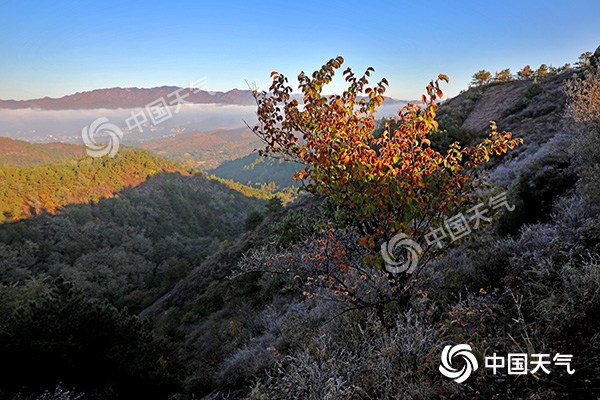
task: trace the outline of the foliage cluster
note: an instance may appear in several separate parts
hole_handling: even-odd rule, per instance
[[[583,71],[580,77],[576,77],[566,82],[565,89],[568,100],[567,113],[580,127],[579,134],[573,142],[569,150],[579,171],[580,179],[577,190],[591,202],[596,204],[600,202],[600,191],[597,181],[600,170],[600,142],[598,138],[600,131],[600,45],[592,57],[589,68]]]
[[[348,67],[343,74],[349,86],[341,95],[322,96],[322,92],[344,60],[340,57],[330,60],[310,77],[302,73],[298,76],[299,86],[303,94],[303,105],[289,95],[293,89],[287,85],[287,78],[273,71],[271,93],[255,92],[258,109],[259,123],[253,130],[266,144],[260,155],[280,157],[304,164],[306,168],[296,173],[295,178],[303,181],[302,188],[329,200],[335,215],[324,237],[313,237],[312,269],[303,269],[297,266],[305,258],[283,253],[272,259],[292,260],[286,268],[308,284],[320,282],[339,298],[357,307],[376,307],[383,321],[382,307],[391,300],[405,305],[415,279],[427,262],[439,249],[428,244],[412,276],[408,273],[391,274],[383,269],[384,263],[380,248],[397,233],[402,233],[419,243],[425,243],[430,230],[441,224],[447,215],[457,214],[474,200],[473,175],[468,171],[495,156],[503,154],[523,141],[506,132],[498,133],[495,124],[491,124],[492,131],[486,139],[472,147],[463,147],[456,141],[443,153],[433,150],[430,138],[439,127],[435,118],[441,96],[440,81],[448,81],[448,77],[441,75],[427,86],[422,106],[410,103],[400,110],[393,130],[386,124],[379,138],[374,135],[376,108],[382,104],[387,81],[383,79],[374,87],[367,86],[372,67],[359,79]],[[336,239],[334,228],[347,229],[345,240]],[[305,291],[310,296],[315,294],[311,291]]]
[[[569,99],[568,108],[569,115],[577,122],[584,123],[591,126],[591,128],[600,131],[600,66],[596,70],[590,69],[584,72],[581,78],[576,77],[566,83],[565,91]]]
[[[422,239],[427,228],[439,220],[440,214],[454,211],[466,200],[471,176],[464,173],[465,169],[489,160],[491,156],[502,154],[522,142],[506,132],[498,133],[493,125],[489,138],[473,147],[462,148],[458,143],[453,143],[445,154],[433,150],[428,136],[439,127],[435,119],[438,106],[436,100],[442,96],[439,81],[448,81],[448,77],[441,75],[427,86],[427,95],[423,95],[423,106],[410,103],[398,112],[399,126],[392,132],[388,125],[380,138],[373,137],[374,117],[377,107],[381,105],[387,82],[385,78],[373,88],[367,86],[371,67],[358,79],[349,67],[343,72],[349,87],[343,94],[326,97],[320,94],[344,61],[339,57],[330,61],[310,77],[301,73],[298,78],[304,96],[302,108],[290,95],[292,89],[287,84],[287,78],[274,72],[271,93],[255,93],[260,124],[253,129],[266,145],[260,154],[282,156],[305,165],[305,169],[296,173],[295,178],[304,181],[303,188],[310,192],[330,198],[344,210],[362,235],[361,242],[373,250],[376,246],[376,242],[397,232],[403,232]],[[359,98],[363,92],[368,98]]]

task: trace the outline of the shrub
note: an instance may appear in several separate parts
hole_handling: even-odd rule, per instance
[[[432,326],[418,314],[407,312],[397,316],[388,331],[379,323],[375,314],[367,311],[358,311],[336,320],[329,326],[324,327],[313,339],[308,347],[300,349],[291,354],[274,353],[276,361],[274,367],[267,372],[267,376],[257,382],[247,399],[285,398],[290,399],[347,399],[364,398],[368,399],[391,398],[420,399],[432,398],[442,392],[457,395],[461,394],[462,388],[443,378],[437,370],[439,353],[444,342],[443,332]]]
[[[540,83],[536,81],[534,81],[527,89],[524,95],[526,99],[531,99],[535,97],[544,92],[544,89]]]
[[[449,78],[442,74],[427,86],[422,105],[409,104],[398,112],[399,122],[395,131],[386,126],[380,138],[373,135],[375,110],[382,104],[387,80],[383,79],[373,87],[367,87],[372,68],[368,68],[363,76],[358,79],[349,67],[343,73],[350,87],[340,95],[323,96],[322,91],[343,63],[343,57],[336,57],[310,76],[301,73],[298,78],[303,96],[304,105],[290,95],[292,88],[288,86],[286,77],[273,71],[270,92],[254,92],[258,108],[259,123],[253,130],[266,146],[259,154],[266,156],[278,156],[306,165],[305,169],[295,174],[295,179],[303,180],[303,189],[330,199],[344,217],[337,221],[344,228],[349,228],[350,235],[359,234],[358,243],[365,249],[363,261],[357,269],[368,269],[367,265],[383,268],[384,260],[379,248],[399,231],[423,243],[430,227],[441,225],[446,215],[455,214],[470,201],[473,194],[472,175],[465,170],[490,160],[491,156],[503,154],[523,141],[506,132],[498,133],[494,123],[488,138],[473,147],[462,148],[459,143],[453,143],[444,155],[435,151],[428,136],[439,127],[435,118],[441,96],[440,81],[448,82]],[[407,273],[400,273],[389,280],[396,296],[402,296],[411,283]],[[438,249],[429,245],[425,252],[435,253]],[[365,270],[367,276],[376,275],[378,269],[374,267],[375,272]],[[341,292],[352,292],[347,288]]]

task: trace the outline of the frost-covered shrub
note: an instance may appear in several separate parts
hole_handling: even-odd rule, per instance
[[[308,346],[291,354],[276,354],[277,361],[266,377],[258,381],[249,395],[248,399],[270,399],[275,398],[298,399],[377,399],[388,398],[425,399],[435,397],[442,392],[460,394],[461,387],[453,384],[441,376],[437,370],[439,354],[444,343],[444,332],[430,323],[424,318],[411,311],[396,316],[388,330],[382,326],[372,312],[357,312],[338,319],[323,328]]]
[[[247,313],[246,318],[242,318],[240,322],[241,329],[248,330],[244,344],[235,349],[224,361],[216,373],[217,382],[224,386],[240,385],[265,369],[271,366],[275,360],[273,356],[273,348],[281,352],[293,352],[298,348],[306,345],[316,333],[318,329],[340,312],[340,306],[328,304],[309,299],[304,299],[299,302],[291,302],[281,297],[274,299],[271,304],[258,313]]]
[[[558,271],[558,279],[541,281],[530,281],[527,285],[532,294],[532,313],[538,321],[552,331],[571,331],[598,319],[600,315],[600,259],[596,256],[582,261],[571,260]]]
[[[359,234],[349,229],[335,229],[331,228],[318,231],[302,241],[280,249],[276,246],[267,246],[250,251],[240,262],[240,273],[261,271],[280,276],[282,280],[300,290],[309,298],[316,297],[325,301],[335,300],[345,303],[351,307],[372,307],[376,305],[393,301],[395,295],[399,293],[398,284],[388,272],[365,263],[364,258],[367,251],[358,244]],[[395,279],[406,278],[404,273]]]

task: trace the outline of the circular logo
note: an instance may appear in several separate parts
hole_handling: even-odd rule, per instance
[[[403,233],[399,233],[392,238],[389,242],[382,243],[381,247],[381,251],[383,258],[386,263],[386,270],[393,273],[400,273],[406,271],[411,274],[416,269],[418,262],[418,258],[422,251],[421,246],[416,242]],[[398,247],[402,247],[403,253],[397,253]],[[401,260],[394,254],[397,254],[401,256]]]
[[[82,129],[82,138],[87,148],[86,150],[87,154],[93,157],[100,157],[106,155],[110,157],[114,157],[118,150],[120,142],[123,136],[123,133],[121,129],[112,123],[108,123],[108,119],[105,117],[100,117],[94,121],[89,127],[87,126]],[[109,140],[106,146],[97,143],[94,136],[102,132],[108,133]]]
[[[464,382],[471,374],[474,371],[478,369],[478,363],[473,353],[470,345],[463,344],[452,346],[449,345],[444,348],[441,358],[441,364],[439,367],[439,371],[445,376],[453,379],[458,383]],[[452,358],[455,356],[460,356],[464,361],[464,365],[462,369],[457,369],[452,366]]]

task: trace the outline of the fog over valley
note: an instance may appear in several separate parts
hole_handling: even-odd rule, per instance
[[[0,136],[40,143],[46,142],[59,141],[82,144],[82,129],[90,124],[98,118],[105,117],[112,123],[121,128],[124,134],[124,141],[136,141],[164,137],[190,131],[209,131],[217,129],[230,129],[244,127],[244,121],[251,125],[256,123],[255,106],[222,105],[212,104],[187,104],[181,106],[177,114],[176,107],[170,107],[171,116],[162,120],[156,117],[157,124],[153,123],[147,110],[143,107],[131,109],[55,110],[23,109],[14,110],[0,109]],[[144,117],[148,120],[142,124],[141,129],[137,128],[133,119],[128,122],[135,129],[130,129],[126,121],[132,117],[132,113],[138,115],[137,120],[142,122]]]
[[[48,110],[32,109],[0,109],[0,136],[37,143],[56,142],[54,141],[83,144],[82,129],[97,119],[103,117],[120,128],[124,133],[123,142],[141,141],[172,136],[187,132],[207,132],[219,129],[234,129],[243,127],[247,124],[253,126],[257,121],[255,105],[190,104],[182,104],[177,113],[176,106],[169,107],[171,117],[155,118],[156,125],[152,120],[148,111],[143,107],[124,109]],[[377,117],[393,116],[405,102],[396,102],[382,105],[377,113]],[[147,120],[141,125],[142,133],[131,116],[136,114],[139,121]],[[101,140],[102,133],[95,136]],[[127,119],[133,129],[129,129]]]

